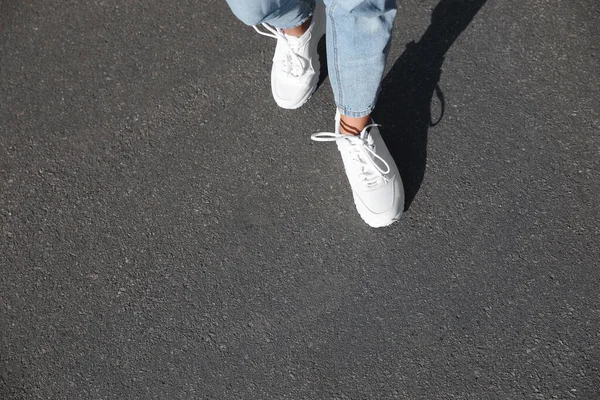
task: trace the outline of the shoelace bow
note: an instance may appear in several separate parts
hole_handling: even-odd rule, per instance
[[[291,75],[295,77],[299,77],[303,74],[305,67],[305,63],[302,58],[297,53],[297,51],[282,31],[276,28],[272,27],[265,23],[261,24],[269,33],[261,31],[257,26],[253,26],[256,32],[264,36],[280,40],[286,45],[288,49],[283,60],[282,59],[283,70],[287,75]],[[294,66],[298,66],[295,70]]]
[[[369,135],[368,130],[370,127],[381,126],[377,124],[368,124],[359,135],[352,135],[329,132],[322,132],[311,135],[311,140],[319,142],[323,142],[343,140],[348,140],[350,144],[346,151],[350,152],[353,156],[353,161],[360,165],[361,171],[359,178],[366,186],[371,187],[377,184],[380,177],[386,184],[389,180],[386,176],[391,170],[389,164],[380,156],[375,152],[373,143],[369,143],[368,139]],[[377,159],[386,168],[381,168],[376,161]]]

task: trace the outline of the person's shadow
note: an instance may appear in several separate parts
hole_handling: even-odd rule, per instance
[[[454,42],[469,24],[487,0],[441,0],[433,11],[430,25],[419,41],[409,43],[404,53],[400,56],[382,82],[380,95],[373,117],[376,122],[383,126],[382,135],[399,169],[405,189],[405,211],[409,208],[421,185],[425,174],[427,155],[427,137],[429,128],[440,122],[444,113],[444,97],[438,85],[445,55]],[[435,93],[440,103],[439,111],[432,116],[431,103]]]

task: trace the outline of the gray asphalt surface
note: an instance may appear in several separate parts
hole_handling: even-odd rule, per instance
[[[236,21],[222,0],[163,2],[154,0],[42,1],[0,0],[0,399],[600,399],[600,82],[600,4],[593,0],[420,0],[400,1],[394,43],[376,117],[400,167],[407,193],[407,210],[401,221],[385,229],[369,229],[356,214],[335,145],[310,142],[310,133],[333,129],[334,103],[327,78],[306,106],[296,111],[278,110],[270,97],[269,68],[274,43]]]

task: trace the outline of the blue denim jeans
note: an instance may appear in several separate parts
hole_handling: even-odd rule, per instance
[[[392,27],[396,12],[396,0],[324,0],[327,12],[327,56],[329,75],[337,107],[342,114],[351,117],[361,117],[370,114],[375,106],[390,44]],[[226,0],[236,16],[247,25],[256,25],[262,23],[267,23],[277,28],[286,29],[300,25],[310,17],[315,5],[315,0]]]

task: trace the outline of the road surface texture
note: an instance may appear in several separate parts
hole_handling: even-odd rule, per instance
[[[333,129],[334,105],[328,78],[305,106],[295,111],[277,109],[270,95],[269,72],[274,42],[236,21],[223,0],[89,0],[0,0],[0,399],[36,399],[600,399],[600,4],[595,0],[400,0],[392,50],[376,116],[401,171],[408,197],[403,219],[388,228],[370,229],[357,216],[335,144],[310,142],[310,134]]]

